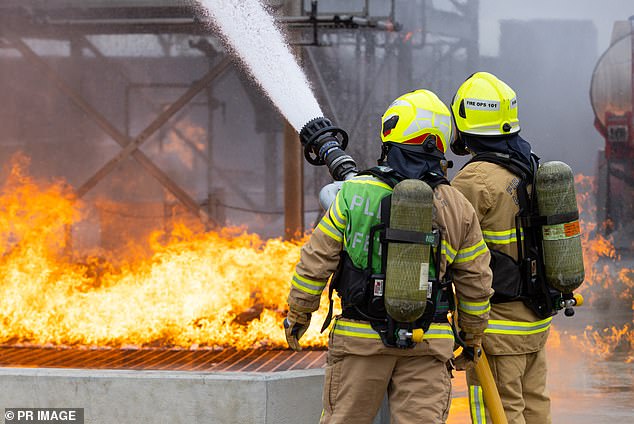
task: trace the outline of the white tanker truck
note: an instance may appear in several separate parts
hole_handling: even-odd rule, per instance
[[[597,218],[604,235],[612,235],[615,248],[620,255],[634,253],[634,123],[633,119],[634,103],[634,15],[628,21],[619,21],[614,24],[610,47],[600,57],[594,70],[591,83],[590,97],[595,117],[595,126],[605,140],[605,148],[599,152],[598,165]]]

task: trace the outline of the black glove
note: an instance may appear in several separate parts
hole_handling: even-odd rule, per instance
[[[294,311],[291,307],[284,321],[285,336],[289,347],[295,351],[301,351],[302,349],[299,344],[299,340],[307,330],[310,324],[311,317],[311,313],[301,312]]]

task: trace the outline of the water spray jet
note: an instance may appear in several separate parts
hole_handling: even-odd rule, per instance
[[[246,67],[253,78],[296,131],[309,119],[323,114],[307,79],[273,18],[258,0],[229,1],[225,0],[199,0],[202,15],[211,18],[221,33],[223,40]]]
[[[233,3],[220,0],[199,0],[201,4],[222,32],[225,41],[248,68],[254,78],[280,111],[299,134],[305,158],[310,165],[319,166],[326,165],[335,182],[324,187],[320,193],[320,203],[325,209],[329,206],[339,190],[343,181],[352,177],[358,173],[357,165],[353,158],[344,151],[348,142],[348,134],[322,115],[321,110],[306,78],[271,17],[257,0],[245,0],[239,3]]]

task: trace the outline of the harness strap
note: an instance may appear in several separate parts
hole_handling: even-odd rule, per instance
[[[579,214],[577,210],[572,212],[564,213],[548,216],[540,216],[527,220],[527,226],[533,226],[554,225],[566,223],[574,221],[579,219]]]
[[[325,319],[323,323],[321,328],[320,333],[323,333],[329,326],[332,320],[333,314],[333,293],[334,289],[333,284],[331,284],[329,290],[328,299],[329,297],[329,308]]]
[[[333,291],[337,288],[339,280],[339,276],[343,271],[344,263],[349,259],[345,257],[348,256],[347,251],[343,250],[341,251],[339,263],[337,269],[333,275],[330,282],[329,287],[328,300],[329,298],[329,308],[325,319],[320,332],[323,333],[329,326],[332,320],[333,314]]]
[[[418,244],[429,245],[437,245],[439,238],[438,234],[433,232],[422,232],[399,229],[386,228],[382,241],[387,242],[394,242]]]
[[[479,153],[463,166],[463,168],[472,163],[482,161],[497,164],[505,168],[525,181],[532,181],[533,172],[528,165],[516,159],[512,158],[507,154],[492,152],[487,152],[483,153]]]
[[[360,172],[358,175],[360,176],[365,175],[369,175],[374,177],[380,180],[392,188],[397,184],[403,179],[396,171],[389,167],[385,166],[378,166],[376,167],[370,168]]]
[[[363,171],[356,175],[369,175],[377,178],[392,188],[405,178],[391,168],[386,166],[377,166]],[[434,190],[438,185],[443,184],[450,185],[449,181],[444,176],[429,172],[420,179],[425,182]]]
[[[539,214],[536,189],[536,172],[539,162],[539,157],[531,153],[531,164],[529,165],[505,154],[490,152],[475,155],[467,164],[480,161],[494,163],[508,170],[520,179],[517,189],[519,211],[515,218],[518,258],[517,263],[521,277],[519,295],[518,299],[522,301],[539,316],[545,317],[552,315],[554,307],[552,290],[543,278],[544,272],[543,254],[541,244],[541,227],[545,225],[555,225],[573,221],[579,218],[578,212],[567,213],[550,216],[543,216]],[[529,196],[528,187],[529,183],[534,188]],[[525,230],[522,237],[522,228]]]

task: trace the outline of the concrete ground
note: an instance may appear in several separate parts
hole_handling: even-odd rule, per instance
[[[549,343],[547,348],[548,360],[548,383],[551,399],[552,421],[557,424],[611,424],[634,423],[634,363],[629,359],[634,353],[634,347],[626,341],[622,349],[606,359],[579,347],[586,325],[599,329],[613,325],[619,327],[628,323],[632,332],[632,311],[603,311],[578,308],[574,318],[567,318],[560,314],[554,318],[553,324],[555,329],[559,334],[560,343]],[[470,422],[464,373],[455,373],[454,386],[454,396],[448,424],[461,424]]]

